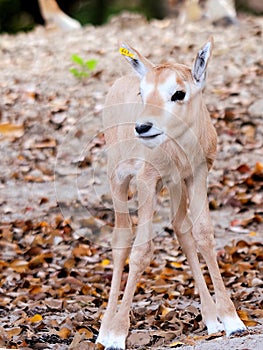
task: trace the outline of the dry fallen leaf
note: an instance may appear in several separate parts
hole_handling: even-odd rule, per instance
[[[185,345],[185,343],[178,341],[176,341],[171,343],[170,342],[169,347],[173,348],[180,347],[184,345]]]
[[[68,339],[71,333],[71,330],[70,329],[66,327],[62,327],[57,333],[61,339]]]
[[[4,137],[14,139],[22,137],[24,133],[24,126],[19,124],[5,123],[1,124],[0,125],[0,137],[1,135]]]
[[[37,323],[41,321],[42,321],[43,317],[39,314],[35,314],[35,315],[29,318],[29,322],[32,323]]]
[[[248,313],[247,311],[243,310],[239,310],[237,311],[240,318],[245,324],[248,327],[252,327],[257,325],[258,323],[258,322],[249,318]]]
[[[104,267],[109,265],[111,261],[109,259],[105,259],[101,262],[101,266],[103,266]]]
[[[17,336],[22,332],[22,328],[18,327],[14,327],[10,329],[6,329],[5,331],[7,335],[8,339],[10,339],[15,336]]]
[[[80,334],[84,334],[86,339],[92,339],[94,335],[93,332],[88,329],[83,327],[83,328],[78,329],[78,331]]]

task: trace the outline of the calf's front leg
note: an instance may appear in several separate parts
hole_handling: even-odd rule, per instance
[[[108,306],[106,314],[108,330],[106,330],[103,323],[103,331],[104,335],[103,340],[99,335],[98,342],[102,343],[105,346],[106,350],[124,350],[130,323],[129,314],[137,283],[141,275],[150,262],[153,254],[152,229],[152,218],[154,211],[156,181],[149,182],[145,182],[142,176],[137,182],[138,192],[138,202],[139,206],[138,213],[138,227],[136,237],[131,251],[129,263],[129,271],[128,278],[121,304],[116,314],[114,311],[115,303],[112,307]],[[116,294],[113,299],[116,301]],[[147,192],[145,186],[146,184]],[[116,292],[111,292],[111,294]],[[110,305],[111,297],[109,303]]]
[[[125,262],[130,252],[131,248],[132,236],[133,238],[132,227],[127,202],[127,194],[129,183],[129,178],[127,178],[120,184],[114,175],[111,180],[111,189],[115,214],[115,226],[113,232],[111,246],[112,246],[113,264],[113,273],[109,298],[106,311],[103,317],[97,341],[105,346],[109,343],[111,343],[110,334],[110,330],[112,326],[112,321],[116,314],[122,274]]]

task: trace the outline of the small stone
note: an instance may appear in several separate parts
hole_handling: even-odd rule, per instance
[[[261,99],[256,101],[251,105],[250,106],[248,110],[250,114],[251,115],[255,117],[262,117],[263,115],[263,99]]]
[[[253,287],[258,286],[263,286],[263,280],[258,278],[254,278],[252,281],[252,285]]]

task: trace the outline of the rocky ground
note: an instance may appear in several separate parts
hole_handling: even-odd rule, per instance
[[[198,302],[187,265],[171,232],[168,220],[168,199],[164,190],[159,197],[155,223],[156,231],[156,258],[143,276],[134,301],[131,331],[128,341],[129,348],[154,349],[177,347],[203,349],[260,349],[263,343],[262,308],[263,156],[263,102],[262,17],[241,17],[238,25],[227,27],[213,26],[207,22],[187,23],[183,24],[175,18],[148,22],[139,16],[126,14],[113,19],[106,25],[98,28],[91,26],[68,33],[38,27],[31,33],[0,36],[1,61],[0,100],[0,153],[1,161],[0,206],[1,210],[0,243],[2,250],[0,257],[0,346],[29,349],[91,348],[98,330],[100,318],[107,299],[111,273],[111,257],[108,246],[113,220],[110,197],[106,175],[106,160],[101,116],[105,95],[116,78],[128,72],[129,68],[118,53],[118,41],[128,41],[154,63],[174,61],[191,65],[197,51],[211,34],[215,41],[213,58],[210,64],[205,99],[219,136],[217,159],[209,179],[209,200],[215,227],[219,263],[226,282],[242,318],[251,326],[249,334],[241,338],[205,337],[197,306]],[[97,59],[97,68],[86,78],[75,78],[68,69],[78,66],[70,60],[73,53],[86,60]]]

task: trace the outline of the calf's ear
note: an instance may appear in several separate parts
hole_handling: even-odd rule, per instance
[[[119,51],[130,64],[139,76],[142,79],[149,70],[153,68],[154,65],[136,50],[125,43],[122,43],[120,47]]]
[[[211,37],[207,43],[199,50],[194,63],[192,70],[192,75],[196,84],[200,85],[201,88],[205,84],[206,76],[208,61],[212,54],[213,44],[213,38]]]

